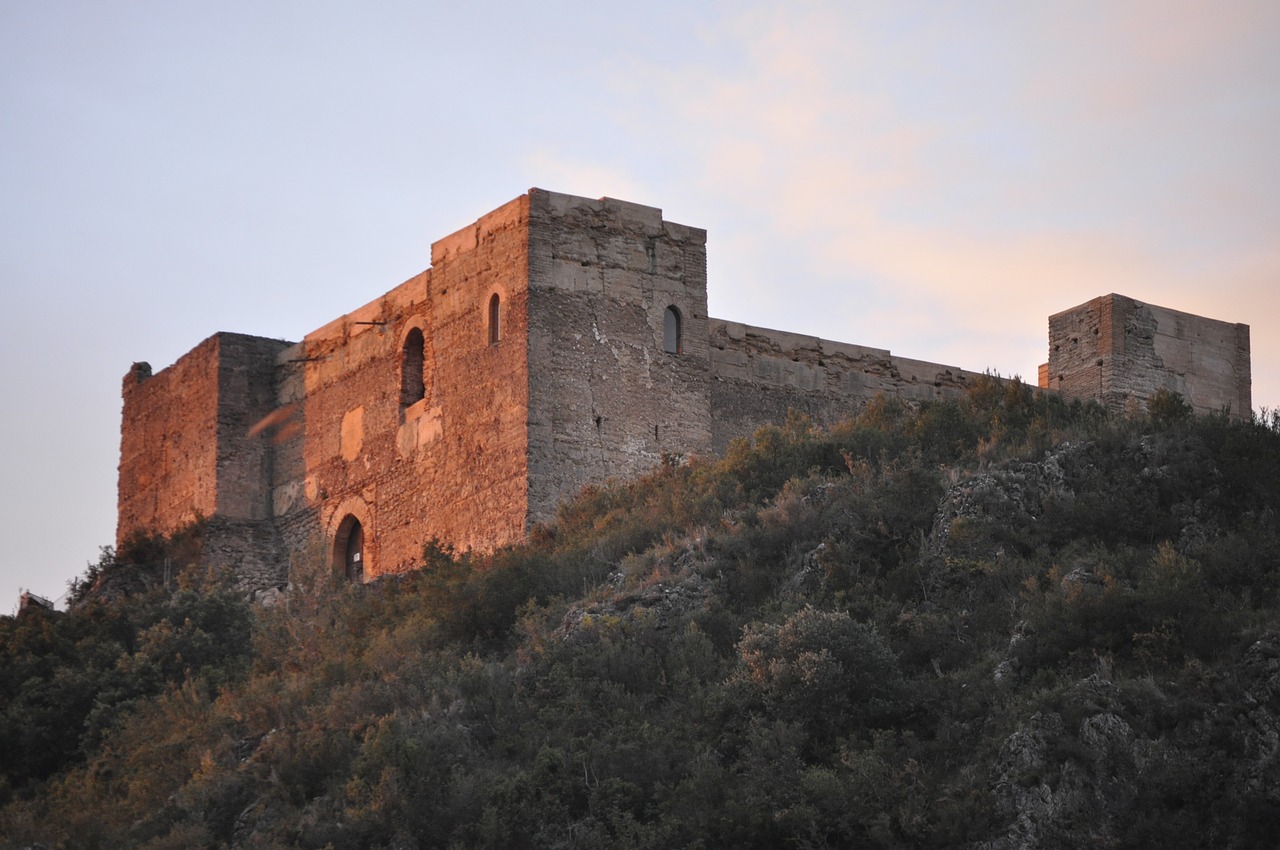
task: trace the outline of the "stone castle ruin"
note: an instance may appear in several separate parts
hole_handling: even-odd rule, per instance
[[[138,533],[170,533],[204,518],[204,558],[235,565],[245,586],[260,589],[284,583],[291,554],[312,553],[318,540],[333,568],[357,582],[414,568],[432,537],[461,549],[487,550],[523,539],[534,523],[553,519],[558,503],[585,485],[647,472],[667,453],[711,455],[794,409],[827,424],[848,416],[879,393],[916,401],[961,397],[976,372],[892,355],[890,351],[744,325],[707,316],[705,230],[665,221],[659,209],[606,198],[592,200],[534,189],[432,245],[431,268],[295,343],[219,332],[159,373],[137,362],[124,379],[117,545]],[[1110,294],[1050,318],[1050,361],[1040,369],[1040,387],[1122,409],[1140,406],[1160,388],[1177,391],[1198,411],[1251,412],[1248,326],[1209,320]]]

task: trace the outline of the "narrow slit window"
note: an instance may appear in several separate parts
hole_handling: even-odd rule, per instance
[[[488,341],[490,345],[495,345],[501,340],[500,315],[500,296],[496,293],[490,297],[488,308]]]
[[[425,377],[424,373],[425,355],[425,339],[421,329],[413,328],[406,337],[401,360],[401,407],[407,407],[425,398]]]
[[[669,306],[665,309],[663,327],[664,340],[663,344],[665,353],[682,354],[682,319],[679,310],[674,306]]]

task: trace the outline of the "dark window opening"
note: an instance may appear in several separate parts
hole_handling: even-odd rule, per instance
[[[682,321],[680,313],[676,307],[670,305],[665,309],[663,326],[664,342],[664,352],[676,354],[682,354]]]
[[[501,336],[500,321],[500,300],[499,295],[495,293],[490,297],[488,308],[488,340],[490,345],[497,344],[500,340]]]
[[[423,333],[419,328],[413,328],[406,337],[401,360],[401,407],[407,407],[425,398],[425,378],[424,374],[425,352],[425,341]]]
[[[335,546],[336,553],[340,560],[344,576],[352,583],[362,583],[364,579],[364,539],[362,525],[354,516],[348,516],[340,525]]]

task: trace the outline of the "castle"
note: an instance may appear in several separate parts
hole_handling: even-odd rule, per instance
[[[283,584],[291,554],[313,552],[317,541],[333,568],[357,582],[415,567],[426,541],[436,538],[462,549],[486,550],[523,539],[532,524],[553,518],[558,503],[587,484],[645,472],[667,453],[715,454],[762,424],[782,421],[792,408],[827,424],[847,416],[881,392],[914,401],[960,397],[977,374],[959,368],[896,356],[884,350],[717,320],[707,314],[705,230],[664,221],[661,210],[608,198],[593,200],[533,189],[431,246],[431,268],[295,343],[219,332],[158,373],[136,362],[124,379],[117,544],[137,533],[170,533],[204,517],[204,559],[235,564],[245,586],[259,589]],[[1126,410],[1163,388],[1178,392],[1199,411],[1251,412],[1248,325],[1219,322],[1109,294],[1049,318],[1049,362],[1040,368],[1040,387]]]

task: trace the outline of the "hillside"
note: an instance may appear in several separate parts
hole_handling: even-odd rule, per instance
[[[654,847],[1274,848],[1280,818],[1280,417],[1250,423],[1193,415],[1177,397],[1160,397],[1146,420],[1112,418],[1098,407],[1037,396],[1022,384],[982,380],[965,401],[911,409],[883,400],[828,432],[797,418],[733,446],[723,460],[672,458],[646,477],[585,491],[525,545],[478,557],[428,545],[420,572],[360,588],[338,586],[314,563],[295,563],[292,590],[272,608],[250,606],[218,578],[180,569],[199,545],[198,527],[176,541],[141,541],[90,569],[74,613],[0,618],[1,847]]]

